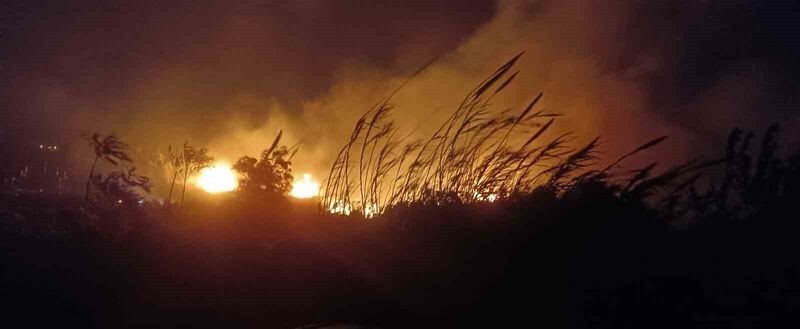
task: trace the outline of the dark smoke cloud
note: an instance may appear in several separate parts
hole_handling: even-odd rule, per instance
[[[760,128],[779,120],[787,131],[798,130],[797,105],[800,43],[793,33],[800,27],[797,2],[711,1],[446,1],[348,1],[305,0],[299,1],[245,1],[234,4],[221,1],[46,2],[10,1],[1,6],[0,87],[1,128],[6,136],[73,141],[82,131],[115,131],[134,144],[152,148],[192,140],[230,161],[243,154],[255,154],[281,129],[290,141],[305,139],[297,168],[320,175],[357,116],[420,65],[439,54],[440,60],[397,95],[395,119],[409,129],[422,126],[452,109],[471,86],[519,51],[527,51],[520,64],[521,76],[506,92],[497,107],[520,106],[534,94],[544,92],[543,108],[568,115],[559,126],[588,138],[599,133],[607,142],[606,151],[612,155],[657,135],[668,134],[673,137],[663,155],[677,161],[715,146],[733,126]]]

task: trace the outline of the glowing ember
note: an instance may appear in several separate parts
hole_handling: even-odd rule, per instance
[[[303,174],[303,180],[294,182],[293,187],[291,192],[291,196],[298,198],[311,198],[317,196],[319,192],[319,183],[311,180],[311,176],[308,174]]]
[[[220,164],[216,164],[215,166],[201,170],[197,182],[197,186],[209,193],[217,193],[233,191],[237,187],[238,183],[236,174],[228,165]]]

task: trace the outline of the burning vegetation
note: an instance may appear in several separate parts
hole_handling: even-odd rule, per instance
[[[232,165],[187,142],[148,161],[133,157],[129,145],[113,135],[87,135],[91,160],[82,200],[64,196],[50,198],[17,190],[0,194],[0,239],[20,254],[0,254],[8,278],[22,282],[32,277],[56,289],[14,286],[7,295],[22,299],[14,313],[28,319],[37,306],[85,325],[98,324],[103,327],[182,326],[294,327],[311,323],[357,323],[387,327],[449,327],[507,325],[529,321],[561,327],[595,327],[581,315],[589,313],[614,327],[642,327],[659,314],[669,313],[669,327],[685,327],[699,320],[678,310],[684,305],[713,315],[726,314],[729,303],[699,298],[708,284],[742,298],[751,295],[751,271],[776,282],[779,292],[799,288],[797,263],[781,263],[795,258],[797,222],[792,216],[800,190],[800,151],[779,153],[778,126],[770,126],[755,151],[755,135],[734,129],[722,154],[676,165],[658,173],[656,161],[636,169],[625,168],[624,163],[666,142],[664,135],[648,141],[601,167],[598,137],[581,144],[575,134],[551,134],[561,115],[538,109],[541,93],[519,110],[496,110],[492,101],[515,80],[517,55],[474,87],[431,136],[416,141],[392,121],[394,91],[360,116],[321,185],[306,174],[296,181],[292,163],[300,145],[284,146],[282,130],[257,157],[242,156]],[[163,201],[151,194],[153,183],[136,169],[139,163],[153,164],[164,174],[168,193]],[[87,276],[83,278],[44,274],[31,260],[42,254],[59,256],[43,261]],[[792,314],[756,301],[759,319],[793,319]],[[40,304],[54,294],[76,302]],[[796,296],[783,297],[784,305],[800,305]],[[187,199],[193,185],[205,191]],[[57,153],[56,147],[42,146],[40,152]],[[85,306],[90,312],[76,312],[71,305]],[[745,249],[740,241],[756,241]]]
[[[546,134],[561,114],[537,110],[536,106],[543,94],[538,94],[523,108],[517,111],[507,110],[498,111],[492,107],[492,100],[510,84],[519,73],[511,71],[523,53],[510,60],[471,90],[454,111],[428,139],[409,141],[410,134],[404,135],[391,119],[393,108],[392,97],[402,86],[369,109],[358,119],[349,139],[336,157],[322,191],[321,208],[334,213],[350,214],[355,211],[367,217],[374,217],[396,206],[463,204],[494,201],[529,194],[537,188],[544,188],[563,194],[580,183],[588,181],[604,181],[612,177],[615,169],[623,160],[663,142],[667,137],[660,137],[646,143],[604,168],[594,168],[599,137],[578,149],[571,145],[576,139],[572,133],[561,134],[546,140]],[[667,176],[660,176],[658,183],[649,176],[655,165],[638,170],[624,184],[624,193],[647,194],[658,185],[669,184],[713,164],[714,161],[688,164],[674,168]]]
[[[800,37],[800,8],[797,1],[588,1],[583,0],[271,1],[52,1],[2,0],[0,4],[0,308],[3,328],[506,328],[800,328],[800,226],[797,203],[800,198]]]

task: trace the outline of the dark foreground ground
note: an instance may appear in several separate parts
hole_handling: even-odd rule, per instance
[[[3,327],[84,327],[291,328],[314,324],[355,324],[385,328],[499,327],[598,328],[787,328],[800,326],[800,266],[797,217],[778,206],[743,220],[719,218],[682,229],[661,222],[646,208],[624,202],[612,196],[585,192],[557,199],[537,194],[517,201],[473,206],[404,209],[377,221],[317,215],[313,207],[283,204],[266,207],[236,202],[194,206],[180,216],[156,212],[134,216],[113,215],[88,220],[56,201],[5,198],[0,216],[0,296]]]

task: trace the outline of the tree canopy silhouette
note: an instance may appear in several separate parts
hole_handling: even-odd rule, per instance
[[[208,150],[205,148],[196,149],[187,142],[183,144],[182,161],[184,167],[182,171],[184,176],[181,197],[181,205],[183,205],[186,189],[186,185],[189,177],[197,173],[204,168],[210,167],[214,160],[214,158],[208,155]]]
[[[291,160],[298,148],[294,147],[288,148],[285,146],[278,146],[282,135],[282,131],[280,131],[271,146],[263,151],[259,159],[247,156],[243,156],[234,164],[233,169],[238,172],[240,176],[239,180],[238,191],[243,194],[251,196],[270,197],[284,195],[290,191],[293,178],[291,167]]]
[[[128,151],[128,145],[120,140],[114,135],[103,136],[97,133],[95,133],[90,136],[83,136],[88,141],[94,152],[95,156],[86,181],[83,206],[85,210],[88,205],[88,201],[91,184],[98,161],[102,159],[111,164],[117,166],[123,162],[132,163],[132,161],[127,153]]]
[[[152,185],[149,178],[138,174],[134,166],[126,171],[122,170],[117,170],[110,172],[105,175],[97,175],[92,178],[92,185],[100,192],[105,202],[109,206],[118,206],[129,207],[137,204],[142,200],[136,191],[137,188],[149,193],[151,189]]]

